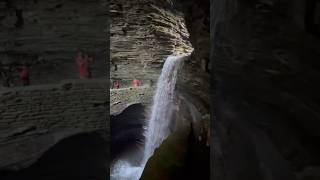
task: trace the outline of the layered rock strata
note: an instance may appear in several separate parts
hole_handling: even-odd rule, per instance
[[[108,86],[105,79],[97,79],[93,80],[72,80],[64,81],[60,84],[54,85],[44,85],[32,86],[25,88],[15,87],[17,88],[9,88],[0,92],[0,158],[1,156],[0,167],[1,170],[13,170],[28,166],[34,162],[48,149],[62,139],[77,133],[88,132],[98,130],[107,130],[107,116],[106,111],[108,103]]]

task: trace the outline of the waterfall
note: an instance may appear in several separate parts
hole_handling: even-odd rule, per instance
[[[160,76],[158,80],[155,94],[153,98],[153,103],[150,117],[145,128],[145,145],[143,155],[143,159],[140,166],[132,166],[129,162],[121,161],[116,162],[113,166],[111,170],[111,180],[138,180],[142,174],[144,168],[148,160],[153,154],[155,149],[160,146],[162,142],[166,139],[171,132],[170,127],[173,108],[172,108],[175,89],[177,79],[177,75],[179,70],[182,65],[183,59],[185,56],[180,55],[180,56],[168,56],[165,62]]]
[[[165,62],[160,76],[157,83],[157,87],[156,92],[154,96],[152,109],[151,114],[145,133],[146,140],[145,145],[144,157],[144,161],[148,160],[150,156],[152,156],[153,152],[167,137],[170,133],[170,129],[172,110],[172,103],[174,96],[174,91],[177,79],[177,74],[182,61],[182,56],[169,56]]]

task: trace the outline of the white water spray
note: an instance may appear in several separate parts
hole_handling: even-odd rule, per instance
[[[167,138],[170,133],[170,127],[172,116],[173,109],[172,107],[173,103],[173,99],[175,95],[175,87],[177,79],[178,72],[183,63],[182,59],[186,56],[169,56],[166,60],[164,65],[160,76],[158,80],[155,94],[153,98],[153,104],[150,118],[146,127],[145,134],[145,139],[146,137],[143,159],[140,166],[132,166],[129,162],[119,161],[114,164],[111,170],[111,180],[138,180],[142,174],[144,168],[148,160],[153,154],[155,149],[159,147],[163,141]]]
[[[174,92],[177,79],[177,75],[180,67],[182,63],[182,56],[169,56],[166,61],[163,68],[157,84],[156,92],[154,96],[151,117],[148,123],[147,128],[145,133],[146,139],[144,155],[144,161],[146,161],[152,156],[155,149],[160,146],[161,143],[167,138],[170,133],[170,129],[171,119],[173,109],[172,107],[173,103],[173,99],[175,95]]]

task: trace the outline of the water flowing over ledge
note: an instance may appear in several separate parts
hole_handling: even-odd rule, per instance
[[[175,94],[175,89],[179,70],[183,64],[183,59],[187,56],[181,55],[171,56],[167,57],[160,76],[158,80],[155,94],[153,98],[153,103],[152,108],[151,115],[147,123],[145,131],[145,144],[142,161],[139,166],[133,166],[129,162],[121,160],[117,161],[111,168],[111,180],[137,180],[139,179],[148,160],[153,154],[155,149],[159,147],[172,131],[172,122],[173,102]]]

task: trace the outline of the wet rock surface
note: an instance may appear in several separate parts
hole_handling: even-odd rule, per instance
[[[168,1],[140,0],[136,1],[112,0],[110,2],[111,27],[110,32],[111,60],[111,78],[126,78],[135,76],[138,78],[142,78],[157,79],[163,64],[166,57],[174,53],[181,53],[190,52],[192,49],[189,40],[189,34],[186,27],[183,14],[182,12],[174,8]]]
[[[210,164],[209,151],[209,147],[205,145],[205,143],[198,141],[195,137],[192,131],[190,126],[186,126],[181,128],[174,132],[164,141],[160,147],[155,150],[154,154],[148,161],[145,168],[141,178],[143,180],[151,179],[158,180],[164,179],[168,180],[179,179],[209,179]]]
[[[230,0],[226,1],[213,0],[211,26],[213,34],[211,41],[214,45],[211,50],[213,62],[212,66],[214,73],[212,93],[214,98],[213,112],[216,116],[212,123],[215,131],[214,138],[212,142],[214,149],[214,173],[215,179],[282,179],[303,179],[302,175],[294,176],[300,172],[311,166],[317,168],[320,161],[319,150],[319,110],[318,105],[319,87],[316,82],[320,81],[318,60],[320,50],[319,39],[312,34],[305,31],[304,24],[303,1],[261,1],[257,2],[249,1],[243,2]]]

